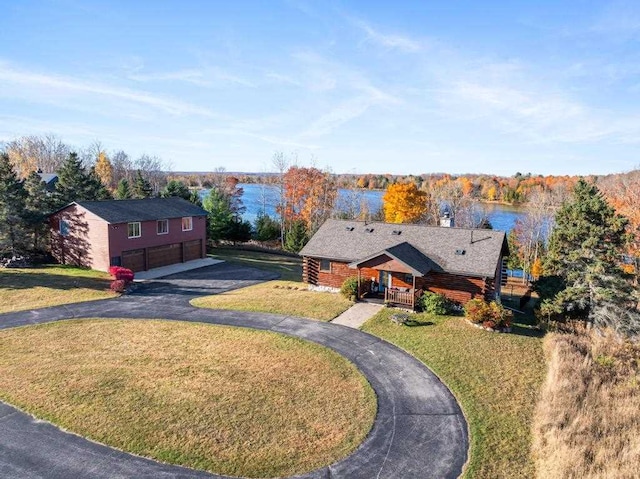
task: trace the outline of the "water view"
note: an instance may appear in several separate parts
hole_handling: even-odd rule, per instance
[[[243,203],[246,208],[243,218],[253,223],[258,214],[263,211],[272,216],[276,216],[276,206],[278,202],[278,188],[272,185],[254,184],[240,184],[244,191],[242,199]],[[494,229],[508,232],[513,228],[518,217],[523,215],[523,210],[513,205],[493,204],[479,204],[478,214],[488,218]],[[385,191],[373,190],[360,190],[356,192],[358,196],[358,204],[361,199],[365,201],[370,212],[377,212],[382,206],[382,198]],[[353,190],[339,189],[337,203],[337,207],[343,209],[351,200],[354,194]],[[207,194],[208,190],[201,191],[202,196]]]

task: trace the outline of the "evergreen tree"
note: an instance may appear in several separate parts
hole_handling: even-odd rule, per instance
[[[102,181],[99,176],[96,172],[95,167],[91,167],[89,174],[89,179],[87,193],[87,199],[104,200],[113,199],[112,194]]]
[[[41,249],[47,236],[48,225],[46,220],[48,214],[54,210],[54,200],[47,190],[45,183],[37,172],[32,171],[24,182],[24,188],[26,193],[24,219],[25,226],[30,232],[32,236],[32,246],[35,251]]]
[[[175,180],[170,180],[162,191],[161,196],[165,198],[172,197],[179,197],[189,201],[191,200],[192,193],[189,189],[183,182]]]
[[[25,234],[23,221],[24,215],[26,194],[22,183],[19,179],[10,162],[8,154],[0,153],[0,249],[4,252],[8,251],[14,254],[19,252],[24,249],[26,236]]]
[[[204,199],[203,204],[203,208],[208,212],[207,223],[207,235],[209,239],[215,242],[224,239],[228,239],[231,227],[234,217],[228,198],[216,188],[212,188],[209,193]]]
[[[119,181],[115,194],[115,198],[119,200],[128,199],[132,199],[132,194],[130,188],[129,183],[125,177]]]
[[[258,241],[266,241],[275,240],[280,237],[280,223],[266,214],[261,213],[257,217],[254,223],[255,232],[255,236]]]
[[[71,153],[65,161],[58,171],[58,181],[56,184],[56,198],[58,206],[62,206],[70,203],[74,201],[93,200],[99,199],[101,195],[101,184],[98,179],[85,171],[81,161],[76,153]]]
[[[203,206],[203,203],[201,198],[198,192],[194,190],[193,192],[192,190],[189,199],[189,201],[194,204],[201,207]]]
[[[633,333],[640,326],[633,299],[633,289],[620,267],[620,259],[628,238],[626,231],[627,219],[617,214],[597,188],[581,179],[575,186],[572,198],[563,204],[555,216],[555,226],[550,238],[548,251],[543,266],[544,273],[536,287],[544,301],[541,310],[546,315],[554,314],[585,319],[598,326],[609,326],[624,334]]]
[[[151,197],[153,193],[152,187],[149,181],[143,177],[141,171],[137,169],[137,171],[132,190],[133,196],[135,198],[142,199]]]
[[[285,250],[296,253],[300,251],[308,241],[309,237],[306,223],[302,220],[294,220],[286,234],[285,241]]]

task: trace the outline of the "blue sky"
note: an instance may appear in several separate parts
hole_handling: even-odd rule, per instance
[[[135,157],[146,152],[170,161],[174,170],[209,171],[221,166],[230,171],[270,171],[274,151],[297,155],[300,164],[311,164],[340,173],[489,173],[511,175],[517,171],[547,174],[582,174],[626,171],[640,166],[640,2],[568,1],[483,1],[349,2],[288,0],[282,1],[20,1],[0,0],[0,142],[23,135],[53,133],[79,148],[99,139],[108,150],[123,149]]]

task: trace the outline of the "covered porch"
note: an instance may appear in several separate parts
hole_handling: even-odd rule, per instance
[[[431,263],[429,259],[414,247],[405,242],[387,249],[368,257],[351,263],[349,267],[357,270],[358,286],[358,299],[367,299],[372,298],[390,305],[415,310],[418,300],[423,293],[420,285],[422,277],[431,270]]]

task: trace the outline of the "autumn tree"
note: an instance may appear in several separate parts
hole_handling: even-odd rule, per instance
[[[113,178],[113,169],[111,163],[109,159],[104,151],[99,151],[98,158],[94,166],[95,172],[98,177],[103,185],[108,188],[112,188]]]
[[[385,221],[391,223],[417,223],[424,219],[427,212],[427,193],[419,190],[414,183],[397,183],[388,187],[383,197],[383,204]]]
[[[54,135],[39,136],[33,135],[18,138],[7,143],[4,148],[9,157],[11,164],[20,178],[26,178],[32,171],[41,170],[47,173],[51,173],[57,170],[62,164],[68,156],[71,148]]]
[[[330,217],[334,207],[337,196],[337,189],[334,179],[331,174],[322,171],[314,167],[301,167],[293,166],[288,169],[283,178],[283,198],[281,208],[286,231],[292,228],[293,223],[298,220],[303,221],[309,234],[313,234],[326,219]]]
[[[536,286],[543,300],[541,311],[548,316],[554,314],[584,319],[599,327],[610,327],[622,334],[637,334],[640,330],[640,319],[635,307],[633,288],[620,268],[620,257],[625,248],[628,238],[625,231],[628,221],[611,207],[596,186],[581,180],[575,186],[572,197],[562,205],[555,217],[555,225],[549,241],[549,247],[543,263],[544,274]]]

